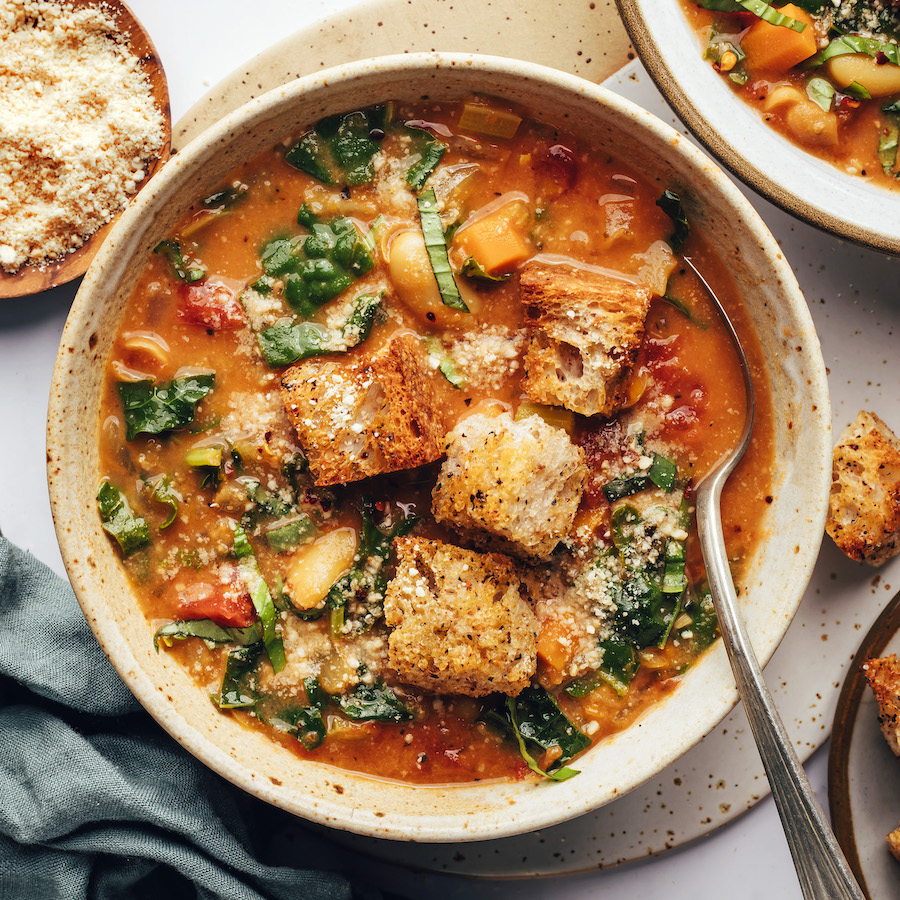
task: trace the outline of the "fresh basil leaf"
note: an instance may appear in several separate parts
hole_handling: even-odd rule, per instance
[[[160,627],[154,635],[154,646],[158,653],[160,640],[167,644],[176,639],[199,638],[210,644],[230,643],[247,646],[258,643],[262,638],[259,622],[244,628],[222,627],[208,619],[198,619],[171,622]]]
[[[844,89],[844,93],[854,98],[862,100],[868,100],[872,99],[872,95],[864,85],[857,81],[854,81]]]
[[[170,382],[156,385],[150,380],[135,382],[119,382],[117,388],[123,407],[123,414],[126,426],[126,438],[129,442],[140,434],[156,435],[191,424],[194,420],[196,405],[214,389],[215,374],[206,374],[177,377]]]
[[[103,529],[117,540],[124,558],[148,545],[151,541],[149,526],[145,520],[132,512],[125,495],[108,481],[104,481],[98,489],[97,501]]]
[[[806,24],[798,21],[779,12],[763,0],[700,0],[700,7],[709,10],[731,12],[749,12],[766,22],[772,25],[784,27],[797,32],[805,31]]]
[[[842,55],[863,53],[873,57],[883,54],[887,61],[895,65],[900,65],[900,47],[885,39],[864,37],[854,34],[844,34],[832,41],[821,51],[804,63],[804,67],[816,67],[822,65],[830,59]]]
[[[667,240],[674,254],[679,253],[690,234],[690,226],[679,195],[667,189],[662,194],[656,203],[672,221],[674,228],[672,235]]]
[[[447,149],[446,145],[436,139],[428,132],[422,129],[406,126],[406,130],[414,138],[411,156],[416,157],[407,170],[406,175],[406,181],[414,191],[420,191],[441,160]]]
[[[808,97],[825,111],[830,111],[836,91],[833,85],[827,79],[819,77],[813,77],[807,82],[806,91]]]
[[[336,701],[347,717],[355,721],[382,721],[403,722],[412,720],[415,716],[399,699],[393,691],[379,679],[372,685],[361,683],[347,694],[337,697]]]
[[[461,274],[471,279],[489,284],[501,283],[509,281],[512,277],[512,273],[493,275],[487,272],[477,260],[470,255],[463,264],[460,270]]]
[[[462,312],[469,312],[469,308],[463,300],[454,279],[448,256],[448,251],[440,216],[437,210],[437,202],[434,190],[430,189],[419,195],[417,202],[426,249],[442,300],[445,305]]]

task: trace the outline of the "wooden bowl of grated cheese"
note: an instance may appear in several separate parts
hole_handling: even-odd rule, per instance
[[[0,300],[36,293],[68,282],[83,275],[113,223],[132,197],[166,161],[170,151],[171,123],[167,85],[163,68],[147,33],[124,3],[110,0],[3,0],[0,18],[0,51],[5,63],[0,80],[0,224]]]

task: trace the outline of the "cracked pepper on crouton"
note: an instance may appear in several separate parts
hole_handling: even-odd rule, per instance
[[[386,623],[391,630],[389,641],[389,663],[401,680],[433,692],[481,697],[497,691],[514,697],[528,685],[536,669],[536,619],[527,601],[523,598],[516,564],[503,554],[475,552],[442,542],[413,537],[398,538],[394,545],[397,556],[396,574],[387,588],[384,605]]]
[[[863,667],[866,680],[872,691],[879,708],[879,723],[884,736],[894,754],[900,756],[900,660],[895,654],[881,658],[869,659]]]
[[[880,566],[900,551],[900,441],[877,415],[862,410],[853,422],[844,432],[834,450],[833,463],[833,482],[826,530],[840,550],[853,559]]]
[[[646,287],[587,268],[533,262],[522,268],[519,279],[520,293],[530,340],[524,363],[526,372],[523,387],[527,395],[537,403],[564,407],[580,414],[611,416],[625,404],[632,370],[642,341],[651,296]]]
[[[432,495],[432,510],[437,521],[450,525],[468,538],[477,541],[492,537],[490,543],[505,551],[521,557],[547,559],[572,526],[581,499],[583,482],[587,474],[582,449],[573,445],[565,431],[553,427],[535,414],[516,422],[507,412],[494,416],[476,413],[463,420],[447,436],[447,454]]]
[[[306,453],[316,485],[323,486],[357,481],[373,475],[415,467],[434,461],[442,455],[444,430],[420,340],[414,333],[398,333],[379,351],[340,361],[318,358],[304,360],[288,370],[282,378],[282,395],[288,416]]]

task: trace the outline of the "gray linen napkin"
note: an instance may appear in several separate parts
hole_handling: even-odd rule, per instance
[[[0,900],[133,900],[185,897],[222,900],[261,900],[271,898],[348,900],[355,895],[347,881],[334,873],[264,865],[254,857],[252,847],[264,844],[266,808],[206,769],[165,734],[131,696],[93,638],[69,585],[31,555],[13,546],[0,534]]]

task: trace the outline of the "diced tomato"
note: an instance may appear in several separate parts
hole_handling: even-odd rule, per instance
[[[181,619],[209,619],[222,627],[246,627],[253,623],[257,617],[249,592],[238,581],[236,577],[231,582],[214,584],[199,582],[189,586],[179,594],[177,614]]]
[[[235,330],[245,324],[244,313],[233,292],[224,284],[208,281],[198,284],[182,286],[182,295],[178,310],[178,317],[185,321],[215,331]]]

